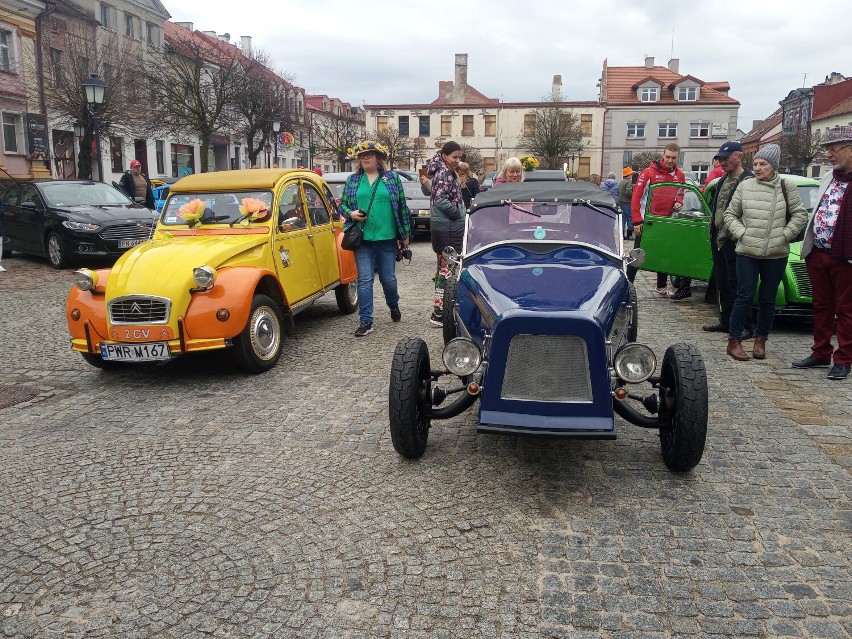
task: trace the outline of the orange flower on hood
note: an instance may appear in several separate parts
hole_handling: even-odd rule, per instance
[[[242,200],[239,209],[242,216],[241,225],[248,226],[250,221],[256,221],[264,219],[268,213],[267,205],[262,201],[256,198],[247,197]]]
[[[182,205],[177,211],[177,215],[183,219],[189,224],[193,224],[199,221],[203,215],[206,208],[206,204],[203,200],[196,198]]]

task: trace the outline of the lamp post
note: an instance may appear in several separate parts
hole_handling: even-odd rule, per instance
[[[274,113],[272,117],[272,129],[274,134],[275,140],[275,152],[273,164],[278,163],[278,135],[282,125],[281,117],[278,113]]]
[[[95,145],[99,177],[100,181],[104,182],[104,176],[100,143],[99,120],[99,110],[104,101],[105,90],[107,85],[103,79],[99,78],[96,74],[92,74],[88,79],[84,80],[81,84],[91,114],[92,124],[92,133],[95,141]]]

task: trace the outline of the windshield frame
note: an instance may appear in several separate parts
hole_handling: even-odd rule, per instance
[[[239,212],[239,206],[243,199],[247,197],[259,199],[265,203],[270,213],[264,219],[256,221],[250,221],[250,225],[267,225],[275,217],[272,213],[275,196],[273,189],[251,189],[239,190],[235,189],[226,191],[178,192],[171,190],[158,219],[158,223],[164,227],[171,228],[179,228],[185,226],[189,226],[188,222],[180,218],[177,214],[178,208],[187,202],[196,199],[202,199],[207,205],[204,216],[199,221],[199,226],[208,227],[218,227],[223,226],[234,227],[238,226],[243,217]],[[228,211],[218,210],[210,206],[211,199],[216,205],[215,198],[223,198],[234,197],[234,202],[222,201],[217,206],[228,207]],[[223,217],[227,212],[227,219],[204,220],[208,215],[207,211],[211,212],[215,218]]]

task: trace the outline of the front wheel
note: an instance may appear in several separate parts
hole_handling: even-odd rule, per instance
[[[257,374],[271,369],[277,362],[281,355],[283,338],[281,318],[278,308],[271,298],[265,295],[258,294],[254,296],[250,315],[243,330],[234,342],[234,354],[238,365],[248,373]]]
[[[340,311],[344,314],[350,314],[358,310],[358,302],[357,279],[347,284],[341,284],[335,288],[335,294],[337,303]]]
[[[705,365],[697,349],[690,344],[681,343],[670,346],[665,352],[661,370],[661,403],[659,417],[660,426],[659,432],[664,462],[670,470],[678,472],[689,471],[700,462],[705,447],[708,417],[708,395]]]
[[[418,338],[407,338],[398,343],[393,356],[390,378],[389,397],[389,413],[391,438],[395,450],[404,457],[414,459],[421,457],[426,449],[431,417],[431,373],[428,348],[425,342]]]
[[[68,262],[67,255],[64,243],[61,237],[55,232],[50,232],[46,239],[47,256],[49,261],[50,266],[56,269],[62,269],[66,267]]]

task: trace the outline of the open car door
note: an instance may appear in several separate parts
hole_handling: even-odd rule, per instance
[[[709,225],[712,219],[709,207],[698,187],[679,183],[660,183],[649,186],[640,247],[646,252],[645,262],[641,265],[642,270],[665,273],[702,280],[708,280],[712,270]],[[683,205],[680,211],[672,211],[674,201],[681,201]],[[672,210],[671,216],[659,215]]]

